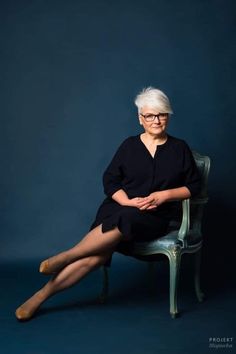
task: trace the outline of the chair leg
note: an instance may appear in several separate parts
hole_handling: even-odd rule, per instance
[[[201,256],[201,250],[199,250],[195,255],[195,267],[194,282],[196,295],[199,302],[202,302],[205,296],[203,292],[201,291],[200,286],[200,274]]]
[[[171,251],[169,256],[170,274],[170,313],[172,318],[176,318],[178,316],[177,299],[177,291],[178,287],[179,273],[181,258],[181,254],[180,247],[176,246],[171,249]]]
[[[108,297],[109,287],[109,275],[108,270],[106,266],[102,266],[101,268],[103,275],[103,285],[101,293],[99,299],[100,303],[102,303],[102,304],[106,302]]]

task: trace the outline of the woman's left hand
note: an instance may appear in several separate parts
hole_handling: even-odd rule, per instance
[[[145,198],[145,204],[140,207],[140,210],[149,210],[154,209],[161,205],[162,204],[168,200],[166,191],[160,191],[158,192],[154,192],[150,194],[150,195]]]

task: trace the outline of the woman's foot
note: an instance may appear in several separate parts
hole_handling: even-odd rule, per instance
[[[44,300],[44,299],[40,292],[36,292],[32,297],[19,307],[17,309],[15,312],[16,318],[21,321],[25,321],[31,319],[36,311],[42,303]]]
[[[41,262],[39,270],[40,273],[46,274],[48,275],[57,273],[67,265],[68,265],[68,261],[66,256],[65,253],[61,253],[61,254],[54,256],[42,262]]]

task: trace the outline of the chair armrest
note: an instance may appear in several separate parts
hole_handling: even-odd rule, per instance
[[[190,198],[182,200],[182,220],[180,228],[178,232],[178,239],[182,241],[184,243],[186,237],[189,231],[190,225]]]

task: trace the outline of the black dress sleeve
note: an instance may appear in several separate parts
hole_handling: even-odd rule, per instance
[[[116,152],[110,163],[106,169],[103,175],[103,182],[104,192],[108,197],[112,197],[113,194],[120,189],[122,189],[122,181],[123,177],[122,164],[125,154],[125,148],[127,140],[127,138],[120,146]]]
[[[189,190],[191,194],[191,197],[193,197],[200,193],[200,188],[201,184],[200,175],[197,168],[193,155],[188,145],[185,143],[184,155],[183,164],[184,177],[185,181],[185,185]]]

